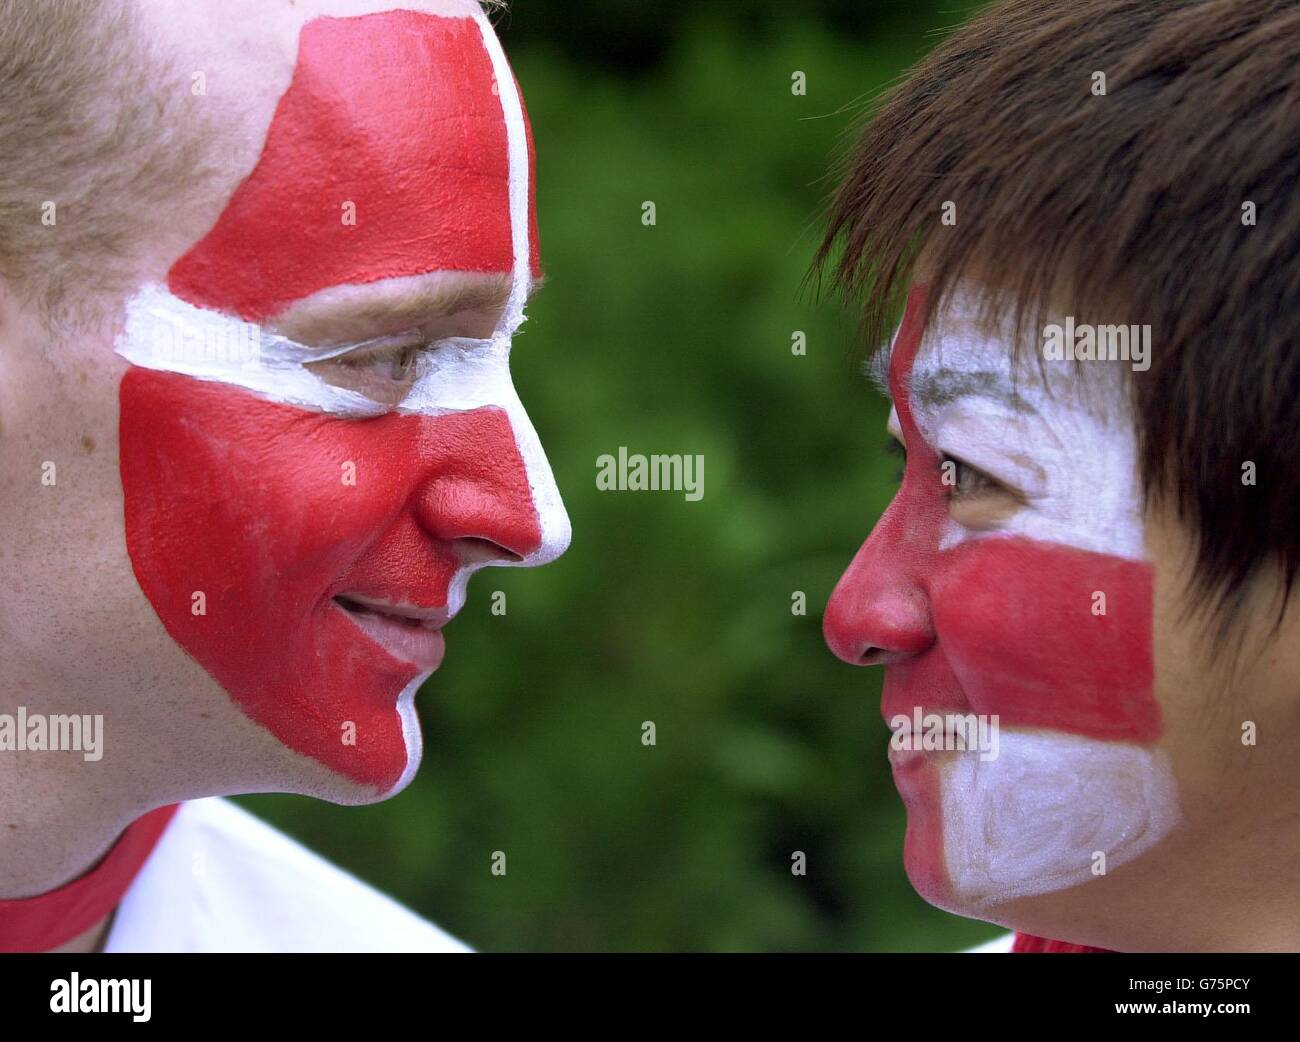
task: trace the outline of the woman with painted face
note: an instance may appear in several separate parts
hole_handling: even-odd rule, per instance
[[[907,459],[898,493],[837,584],[823,619],[828,646],[848,664],[882,666],[891,768],[909,817],[903,855],[911,882],[932,905],[1013,929],[997,947],[1021,951],[1300,950],[1300,822],[1293,797],[1300,754],[1300,598],[1293,593],[1300,561],[1300,176],[1300,9],[1276,0],[1080,0],[1011,0],[988,9],[935,50],[869,119],[836,197],[817,267],[863,307],[867,341],[878,344],[901,311],[901,323],[869,368],[892,403],[888,429]]]

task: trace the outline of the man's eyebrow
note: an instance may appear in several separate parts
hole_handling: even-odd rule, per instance
[[[273,327],[298,342],[315,346],[330,346],[367,338],[375,331],[416,330],[450,316],[479,313],[485,315],[503,311],[508,302],[512,286],[509,276],[496,277],[454,278],[424,281],[405,279],[400,282],[347,285],[334,288],[322,297],[297,302],[281,315]],[[531,292],[535,293],[544,280],[532,281]]]
[[[338,316],[359,322],[388,320],[397,317],[416,319],[427,319],[446,316],[465,311],[499,309],[506,304],[510,290],[509,283],[472,283],[439,284],[403,290],[385,297],[369,297],[338,305]]]

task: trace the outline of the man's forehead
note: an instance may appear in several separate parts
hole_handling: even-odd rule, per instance
[[[511,277],[519,252],[534,275],[539,269],[533,208],[532,141],[520,99],[516,129],[508,125],[501,93],[518,91],[489,26],[480,18],[433,15],[399,10],[348,18],[316,18],[302,27],[292,81],[276,106],[257,165],[235,191],[213,228],[172,267],[168,280],[171,291],[190,303],[260,321],[328,288],[391,282],[432,272],[464,272]]]

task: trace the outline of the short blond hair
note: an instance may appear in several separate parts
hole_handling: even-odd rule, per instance
[[[174,209],[204,167],[204,132],[182,108],[189,93],[187,81],[156,55],[128,0],[0,0],[0,277],[20,298],[38,303],[46,317],[78,312],[83,304],[127,288],[141,242]]]

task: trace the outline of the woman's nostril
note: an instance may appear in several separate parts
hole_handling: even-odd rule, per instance
[[[857,664],[867,666],[880,664],[884,662],[887,653],[881,648],[872,646],[868,646],[859,654]]]

